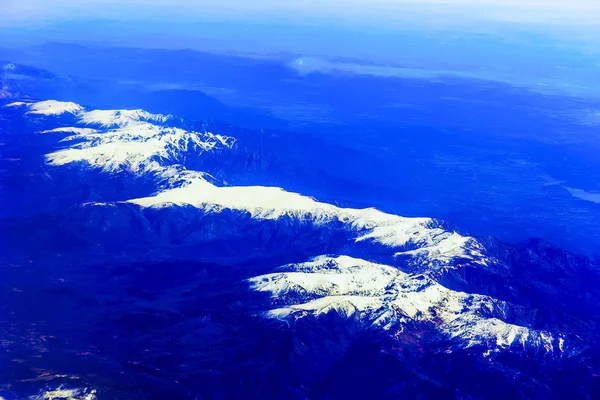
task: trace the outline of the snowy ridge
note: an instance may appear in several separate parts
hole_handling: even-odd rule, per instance
[[[346,317],[351,317],[394,334],[403,331],[408,320],[427,323],[454,343],[457,349],[481,346],[486,349],[517,348],[551,353],[564,351],[565,337],[560,334],[537,330],[507,322],[505,315],[515,313],[526,319],[528,314],[521,307],[486,296],[453,291],[422,275],[409,275],[393,267],[344,256],[335,257],[319,256],[308,262],[286,265],[278,272],[248,279],[252,290],[270,293],[274,308],[264,313],[267,318],[298,319],[308,314],[319,315],[333,311]]]
[[[50,116],[55,116],[65,114],[71,114],[77,116],[81,123],[89,125],[92,124],[97,124],[104,127],[111,127],[124,126],[133,123],[137,123],[141,121],[163,123],[170,119],[170,116],[159,114],[152,114],[142,110],[96,110],[86,111],[84,107],[76,103],[52,100],[46,100],[37,102],[29,102],[19,101],[8,104],[6,107],[16,107],[25,106],[29,109],[28,114]]]
[[[180,187],[163,191],[150,197],[129,200],[143,207],[166,207],[170,205],[189,205],[210,212],[216,212],[225,209],[247,212],[255,219],[273,220],[286,216],[309,221],[317,225],[322,225],[334,222],[343,222],[351,230],[357,232],[356,242],[369,241],[399,250],[395,255],[405,255],[411,253],[402,250],[407,247],[419,247],[418,254],[427,256],[432,262],[437,261],[446,264],[456,258],[468,259],[478,263],[487,263],[482,254],[482,248],[475,239],[467,237],[436,227],[433,220],[428,218],[406,218],[381,212],[373,208],[365,209],[340,208],[329,204],[319,202],[309,197],[285,191],[281,188],[256,186],[238,187],[219,187],[203,179],[195,179]]]
[[[53,133],[73,133],[79,135],[88,135],[101,132],[97,130],[92,128],[67,127],[61,127],[48,130],[47,130],[40,132],[44,134]]]
[[[57,116],[67,113],[76,117],[77,126],[63,126],[40,132],[46,134],[70,134],[59,141],[67,144],[67,148],[49,154],[45,157],[49,164],[57,166],[82,162],[93,168],[98,168],[106,172],[113,172],[124,170],[138,174],[151,172],[173,177],[173,166],[184,163],[183,158],[191,152],[197,157],[203,152],[221,148],[230,148],[234,143],[233,139],[207,132],[192,132],[165,124],[174,118],[160,114],[152,114],[142,110],[94,110],[88,111],[83,107],[75,103],[54,101],[53,100],[33,103],[18,102],[9,104],[10,107],[26,106],[29,114],[35,114],[49,116]]]
[[[476,263],[487,263],[481,247],[475,239],[444,230],[430,218],[406,218],[381,212],[375,209],[357,209],[341,208],[275,187],[249,186],[240,187],[216,185],[208,181],[204,172],[187,170],[184,166],[187,157],[192,154],[196,157],[204,152],[231,148],[236,140],[218,134],[191,132],[165,124],[176,119],[169,116],[148,113],[141,110],[87,110],[72,103],[46,101],[26,104],[29,110],[74,110],[78,126],[62,126],[43,132],[68,134],[59,141],[68,147],[46,155],[47,163],[56,166],[79,163],[110,173],[124,170],[137,175],[155,174],[167,179],[167,183],[161,191],[149,197],[130,199],[129,202],[144,207],[167,207],[171,205],[188,205],[210,213],[232,210],[248,213],[256,220],[275,220],[284,216],[310,222],[316,226],[341,222],[350,230],[356,233],[356,242],[376,243],[387,247],[397,256],[407,256],[415,259],[424,258],[429,267],[434,267],[433,263],[446,265],[457,259],[466,259]]]
[[[69,102],[62,102],[51,100],[32,103],[28,103],[26,104],[29,109],[28,114],[51,116],[66,114],[71,114],[75,115],[83,111],[83,107],[75,103]]]
[[[83,113],[80,117],[81,122],[88,125],[96,124],[102,127],[108,128],[111,127],[124,127],[130,125],[135,125],[141,122],[159,123],[160,124],[165,123],[173,117],[160,114],[152,114],[142,110],[93,110],[88,112]]]
[[[4,106],[5,107],[10,107],[14,108],[19,107],[26,106],[28,103],[20,101],[15,102],[11,103],[10,103]]]
[[[92,387],[73,387],[69,384],[65,384],[55,385],[51,383],[47,383],[42,389],[38,389],[35,394],[17,397],[17,395],[7,390],[0,391],[0,400],[16,399],[27,400],[98,400],[98,390]],[[80,376],[65,374],[57,374],[53,375],[50,375],[50,378],[66,378],[74,381],[80,379]],[[37,380],[41,380],[44,375],[40,375],[40,377],[36,379],[31,379],[32,381]],[[43,380],[51,381],[52,380],[47,378]]]
[[[101,131],[94,131],[89,129],[73,131],[77,134],[63,138],[62,142],[76,142],[65,149],[47,155],[48,162],[53,165],[63,165],[76,162],[86,162],[90,167],[100,168],[108,173],[123,169],[139,174],[150,171],[158,171],[172,165],[182,163],[184,155],[189,152],[199,153],[212,150],[218,147],[231,147],[233,141],[227,138],[209,133],[189,132],[179,128],[158,126],[147,122],[133,123],[129,120],[123,127]]]
[[[67,388],[62,386],[52,390],[44,390],[38,395],[30,396],[29,399],[32,400],[57,400],[61,399],[72,400],[97,400],[96,390],[91,388]]]
[[[248,216],[254,221],[296,221],[311,229],[342,230],[350,240],[343,246],[370,250],[386,259],[385,264],[372,263],[361,258],[320,256],[306,263],[288,265],[273,273],[249,279],[250,290],[271,294],[272,304],[264,316],[292,321],[309,315],[322,315],[332,311],[348,318],[356,319],[393,337],[403,333],[411,323],[423,324],[453,344],[453,348],[503,349],[516,347],[528,351],[561,354],[566,346],[574,346],[567,337],[559,333],[533,329],[532,316],[522,307],[487,296],[454,291],[437,283],[435,279],[448,270],[458,270],[466,264],[476,268],[486,268],[496,262],[479,240],[449,230],[436,220],[428,218],[407,218],[382,212],[373,208],[361,209],[337,207],[298,193],[289,192],[279,187],[218,185],[206,172],[186,169],[189,157],[198,158],[205,152],[232,151],[235,139],[208,132],[194,132],[179,128],[174,117],[137,110],[87,110],[72,103],[25,103],[29,113],[36,110],[46,116],[58,116],[68,112],[76,119],[72,126],[60,126],[42,132],[46,135],[55,135],[63,149],[46,154],[47,163],[54,166],[75,165],[111,174],[118,172],[157,179],[160,184],[157,192],[115,203],[89,203],[90,207],[107,208],[116,204],[136,205],[135,210],[157,215],[151,210],[169,208],[185,216],[190,206],[202,216],[232,211]],[[244,218],[234,218],[232,223],[243,223]],[[409,265],[410,274],[399,269]]]

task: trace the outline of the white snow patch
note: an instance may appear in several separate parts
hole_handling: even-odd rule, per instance
[[[445,260],[447,261],[456,258],[467,258],[480,257],[483,264],[485,261],[479,249],[484,250],[476,241],[469,237],[462,236],[455,232],[442,231],[436,236],[440,239],[436,241],[430,241],[417,249],[396,253],[397,256],[403,255],[422,256],[432,259]],[[467,247],[471,249],[470,253],[464,252]]]
[[[445,331],[453,337],[457,337],[466,342],[465,347],[470,347],[483,344],[483,343],[492,344],[499,348],[503,348],[507,349],[511,347],[517,346],[525,350],[540,351],[546,353],[551,353],[555,351],[553,342],[557,339],[562,340],[559,344],[559,350],[562,351],[560,347],[564,346],[564,337],[549,332],[544,330],[536,330],[521,326],[505,322],[498,318],[481,318],[476,315],[465,315],[451,324],[445,327]]]
[[[5,105],[5,107],[20,107],[28,105],[28,103],[22,101],[19,101],[15,102]]]
[[[279,318],[286,317],[296,312],[301,311],[311,312],[317,315],[321,314],[325,314],[333,310],[347,317],[353,316],[357,314],[362,314],[367,311],[379,309],[382,305],[379,299],[365,296],[329,296],[314,300],[309,302],[271,310],[265,314],[269,317]]]
[[[60,387],[53,390],[45,390],[41,393],[39,395],[30,397],[30,399],[35,400],[96,400],[97,398],[95,389],[88,389],[70,388]]]
[[[406,218],[381,212],[373,208],[363,209],[340,208],[326,203],[319,202],[309,197],[274,187],[254,186],[220,187],[212,184],[203,179],[192,180],[185,186],[162,191],[154,196],[129,200],[143,207],[163,207],[171,205],[189,205],[202,209],[215,212],[224,209],[238,210],[248,212],[252,218],[271,220],[286,216],[310,221],[317,225],[340,221],[345,223],[359,233],[357,241],[369,240],[393,248],[401,248],[410,244],[415,247],[426,248],[431,259],[444,263],[456,256],[470,259],[474,262],[485,263],[485,258],[480,254],[477,242],[473,239],[432,226],[433,222],[430,218]]]
[[[57,115],[61,115],[67,113],[75,115],[82,111],[83,111],[83,107],[78,104],[71,102],[64,102],[52,100],[46,100],[48,101],[43,101],[29,104],[29,114],[41,115],[50,116]]]
[[[296,269],[303,272],[281,272],[260,276],[249,280],[254,290],[271,292],[276,297],[291,290],[300,290],[310,293],[317,293],[330,296],[336,296],[353,294],[373,296],[375,294],[383,295],[387,286],[403,273],[396,269],[388,266],[372,263],[345,256],[334,258],[320,257],[311,262],[296,265]]]
[[[60,128],[49,129],[51,130],[46,130],[41,132],[42,134],[57,133],[71,133],[82,136],[94,134],[99,132],[98,130],[90,128],[70,127],[58,127]]]
[[[550,353],[554,351],[554,335],[548,332],[535,330],[503,321],[508,309],[517,314],[521,310],[520,306],[496,300],[488,296],[469,294],[449,289],[422,275],[410,275],[392,267],[346,256],[334,257],[320,256],[308,262],[283,266],[283,271],[248,279],[251,290],[271,293],[274,308],[265,313],[265,317],[283,319],[290,317],[301,317],[307,313],[318,315],[334,310],[343,316],[357,318],[382,330],[396,329],[407,319],[432,323],[442,333],[455,340],[459,347],[470,347],[481,345],[487,348],[506,348],[517,346],[523,349]],[[557,344],[562,351],[565,342],[563,337]]]
[[[93,110],[83,113],[81,116],[80,121],[85,124],[93,124],[105,127],[123,127],[141,122],[146,122],[165,123],[170,117],[170,116],[159,114],[152,114],[143,110]]]
[[[48,154],[46,158],[51,165],[64,165],[69,163],[84,162],[92,167],[99,168],[107,172],[115,172],[121,170],[128,170],[137,174],[149,172],[168,172],[172,170],[172,166],[180,164],[188,151],[195,150],[196,154],[212,150],[217,147],[229,147],[233,146],[233,140],[223,136],[210,133],[189,132],[178,128],[162,127],[146,122],[132,122],[120,128],[103,131],[93,130],[89,128],[79,128],[84,130],[75,131],[76,134],[65,138],[61,141],[66,142],[79,139],[84,141],[75,144],[66,149]]]
[[[149,154],[154,155],[161,152],[164,149],[156,143],[151,142],[147,143],[131,143],[108,143],[93,148],[85,147],[74,149],[72,148],[58,151],[47,156],[47,162],[52,165],[63,165],[79,161],[85,161],[91,165],[100,167],[106,171],[115,171],[124,168],[134,172],[143,169],[147,171],[154,169],[160,169],[160,164],[148,162]]]

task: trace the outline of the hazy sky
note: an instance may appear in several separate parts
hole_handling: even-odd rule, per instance
[[[25,45],[49,41],[64,41],[172,48],[192,48],[208,51],[275,55],[283,53],[304,56],[344,57],[389,65],[400,64],[409,68],[431,68],[435,70],[461,70],[478,76],[494,70],[497,75],[505,76],[507,71],[534,78],[539,76],[537,65],[546,65],[545,75],[571,75],[575,78],[596,76],[600,58],[600,0],[270,0],[0,0],[0,46]],[[585,51],[574,56],[576,47]],[[576,74],[574,68],[585,69]],[[593,59],[581,58],[593,54]],[[583,85],[573,80],[572,85]]]
[[[3,25],[22,26],[34,23],[94,18],[94,19],[128,20],[149,18],[171,20],[197,18],[243,19],[260,18],[277,18],[281,20],[303,20],[324,18],[357,23],[392,23],[396,21],[405,21],[418,16],[420,22],[433,22],[447,24],[458,24],[479,21],[500,21],[533,24],[547,24],[567,26],[592,26],[600,24],[600,0],[302,0],[298,1],[288,0],[1,0],[0,5],[0,21]]]

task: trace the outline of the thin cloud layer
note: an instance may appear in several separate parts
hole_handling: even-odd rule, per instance
[[[0,22],[4,25],[19,26],[34,22],[53,22],[85,18],[123,20],[155,18],[159,19],[220,18],[235,19],[275,17],[281,19],[325,18],[358,23],[390,23],[410,20],[417,16],[421,17],[420,23],[431,22],[450,25],[484,20],[515,23],[548,24],[567,26],[593,26],[600,23],[600,2],[596,0],[410,0],[306,0],[291,2],[283,2],[276,0],[256,0],[251,2],[243,0],[33,0],[5,0],[0,3]]]

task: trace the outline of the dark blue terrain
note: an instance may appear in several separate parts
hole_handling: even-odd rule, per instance
[[[259,59],[181,51],[91,47],[51,44],[14,51],[0,50],[5,68],[0,74],[1,267],[0,284],[0,398],[147,399],[587,399],[600,398],[600,312],[600,261],[597,256],[600,231],[599,143],[590,115],[600,104],[598,100],[543,94],[497,82],[459,78],[413,79],[356,75],[342,72],[301,74],[289,65],[289,59]],[[434,275],[436,282],[454,291],[491,297],[525,310],[501,317],[512,324],[575,337],[573,347],[545,353],[539,347],[514,344],[483,356],[493,345],[463,346],[444,337],[430,323],[414,318],[393,336],[334,311],[290,321],[258,317],[271,304],[268,294],[248,290],[247,279],[323,254],[350,255],[416,273],[415,261],[390,257],[383,245],[354,243],[352,233],[340,220],[324,225],[288,216],[266,221],[232,209],[212,214],[187,206],[142,209],[125,201],[161,192],[160,180],[125,169],[112,173],[79,165],[50,166],[44,156],[68,146],[55,136],[39,132],[76,124],[75,117],[34,118],[8,103],[51,99],[78,103],[90,109],[136,109],[179,116],[179,129],[216,133],[237,139],[232,151],[185,150],[178,159],[186,169],[208,173],[222,186],[277,186],[339,207],[374,208],[406,217],[432,217],[436,228],[476,237],[495,261],[485,266],[460,259]],[[42,397],[60,386],[80,393]]]

